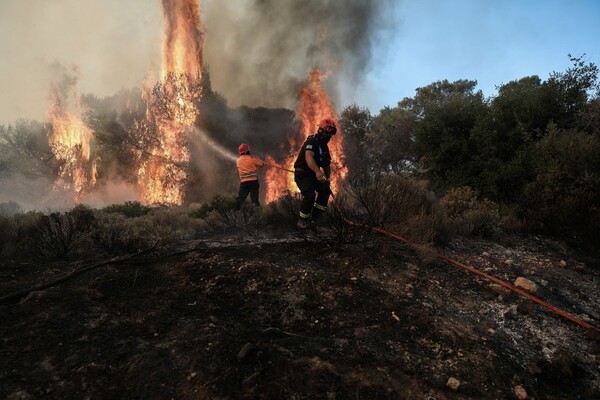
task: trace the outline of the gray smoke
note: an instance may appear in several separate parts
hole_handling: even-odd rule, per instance
[[[296,108],[298,90],[305,81],[311,68],[315,66],[333,73],[326,83],[334,99],[340,82],[350,85],[358,83],[372,64],[372,51],[376,43],[384,43],[394,24],[392,8],[399,3],[392,0],[265,0],[240,1],[204,2],[203,18],[206,31],[205,62],[209,68],[213,86],[235,105]]]

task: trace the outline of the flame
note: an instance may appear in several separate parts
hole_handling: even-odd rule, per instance
[[[202,94],[200,83],[202,75],[202,53],[203,39],[201,30],[199,0],[163,0],[162,5],[165,27],[165,39],[163,45],[163,50],[161,80],[153,86],[146,80],[143,96],[148,105],[146,121],[140,121],[134,125],[134,135],[143,150],[138,151],[138,177],[142,191],[141,196],[142,202],[149,204],[179,204],[183,203],[184,187],[187,180],[187,167],[190,157],[188,144],[185,135],[187,129],[193,125],[196,119],[198,110],[196,105]]]
[[[75,92],[76,80],[66,76],[64,81],[59,84],[52,84],[50,92],[50,99],[49,114],[51,129],[49,141],[52,152],[60,165],[58,178],[54,186],[55,190],[59,189],[74,190],[76,200],[80,199],[84,191],[95,185],[97,173],[95,160],[90,164],[90,157],[91,153],[90,142],[93,132],[81,121],[82,108],[77,95],[74,102],[69,99],[70,92]]]
[[[325,118],[333,118],[338,126],[337,134],[331,140],[328,145],[332,157],[331,178],[332,191],[336,193],[340,186],[340,182],[346,177],[348,171],[345,163],[343,139],[343,134],[337,123],[339,119],[333,108],[329,96],[322,86],[322,82],[328,75],[315,67],[310,71],[307,84],[299,92],[299,105],[296,111],[296,117],[301,123],[301,129],[298,135],[290,139],[290,152],[282,165],[287,169],[294,170],[293,166],[299,150],[306,139],[317,131],[317,127],[320,121]],[[272,168],[265,171],[265,179],[267,184],[265,199],[267,203],[277,200],[287,191],[298,192],[293,175],[288,172]],[[267,163],[278,164],[271,157],[266,157]]]

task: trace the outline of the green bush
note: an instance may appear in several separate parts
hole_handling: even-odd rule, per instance
[[[216,211],[222,216],[226,215],[229,211],[233,210],[235,206],[235,197],[229,196],[216,195],[210,202],[204,203],[199,207],[189,212],[189,216],[193,218],[206,218],[211,211]]]
[[[528,220],[532,225],[540,227],[552,234],[579,239],[589,244],[600,243],[600,152],[600,138],[596,135],[574,132],[568,132],[551,129],[549,134],[536,144],[533,154],[535,170],[535,180],[526,186],[523,203]]]
[[[98,224],[92,235],[94,245],[100,250],[110,255],[129,254],[154,246],[164,248],[169,247],[179,240],[193,238],[200,229],[201,223],[187,215],[188,210],[184,208],[171,207],[167,208],[155,209],[152,213],[135,218],[129,218],[120,213],[109,213],[102,211],[97,214]]]
[[[101,210],[107,213],[118,213],[122,214],[127,217],[131,218],[138,217],[145,215],[151,212],[153,208],[143,205],[137,201],[127,201],[122,204],[117,204],[109,205]]]
[[[478,200],[478,192],[467,186],[449,189],[446,194],[441,200],[453,229],[459,234],[467,236],[473,235],[487,237],[493,236],[501,232],[499,208],[497,204],[486,199],[482,201]]]

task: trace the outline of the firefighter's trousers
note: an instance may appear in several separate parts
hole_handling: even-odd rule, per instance
[[[304,171],[301,172],[295,171],[295,181],[302,194],[302,200],[300,210],[300,217],[306,219],[310,218],[317,219],[324,213],[327,207],[328,201],[331,194],[330,185],[329,181],[319,182],[314,173],[308,173]]]
[[[235,209],[239,210],[249,194],[251,201],[254,205],[259,206],[259,184],[258,180],[252,180],[250,181],[241,182],[240,184],[238,196],[236,200]]]

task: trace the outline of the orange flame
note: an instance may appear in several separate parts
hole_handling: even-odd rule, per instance
[[[74,190],[76,200],[80,199],[84,190],[94,186],[96,179],[96,159],[90,164],[90,141],[93,132],[81,120],[82,109],[78,97],[70,105],[69,94],[77,83],[77,79],[66,79],[61,85],[55,84],[51,85],[49,113],[51,128],[49,142],[53,153],[60,165],[58,178],[53,189],[59,189]],[[70,107],[74,111],[69,111]]]
[[[187,167],[190,157],[185,135],[185,131],[194,124],[198,112],[196,104],[201,96],[202,54],[203,39],[201,33],[199,0],[162,0],[162,6],[165,23],[165,40],[163,44],[163,55],[161,81],[153,87],[147,83],[144,89],[144,97],[148,103],[147,121],[136,124],[134,131],[138,137],[150,144],[145,152],[139,152],[140,163],[138,169],[138,175],[142,190],[142,202],[149,204],[179,204],[183,202],[184,188],[187,178]]]
[[[290,139],[290,152],[282,166],[293,171],[293,166],[299,150],[306,139],[312,134],[316,133],[317,127],[320,121],[325,118],[333,118],[337,122],[339,118],[335,112],[328,95],[322,86],[322,81],[328,76],[316,67],[310,71],[307,84],[299,92],[299,105],[296,111],[296,117],[301,123],[301,130],[297,136]],[[265,171],[265,179],[267,184],[265,199],[267,203],[277,200],[287,191],[294,192],[298,191],[293,175],[288,172],[272,168]],[[335,194],[339,188],[339,184],[347,175],[347,169],[344,155],[343,134],[339,128],[337,133],[328,144],[332,158],[331,179],[332,189]],[[267,157],[266,162],[277,164],[272,158]]]

